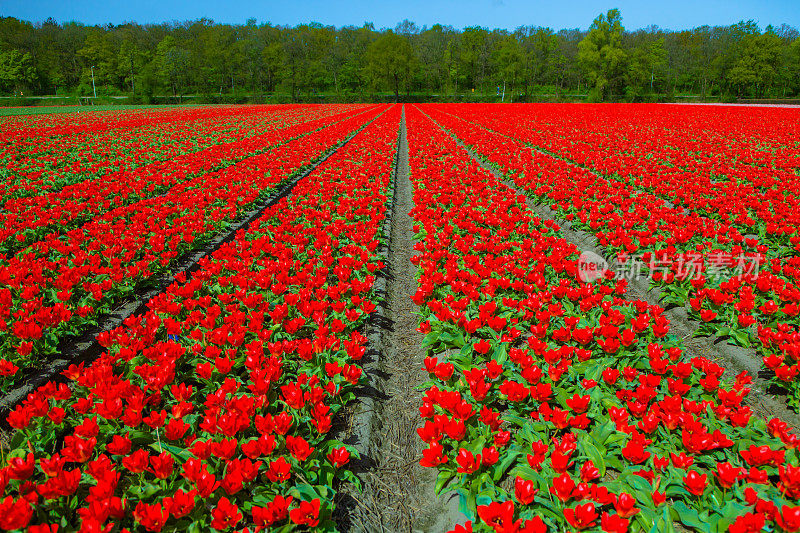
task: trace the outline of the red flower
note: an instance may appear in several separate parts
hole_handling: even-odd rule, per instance
[[[213,519],[211,525],[214,529],[221,530],[225,530],[236,525],[242,520],[243,516],[238,507],[227,499],[226,497],[222,497],[212,511],[212,515]]]
[[[9,361],[4,359],[0,359],[0,377],[13,376],[20,368]]]
[[[548,527],[540,517],[536,516],[530,520],[526,520],[520,528],[518,533],[547,533]]]
[[[554,451],[551,455],[550,459],[552,468],[557,472],[563,473],[574,464],[574,461],[571,461],[571,452],[566,454],[559,451]]]
[[[448,462],[448,458],[443,453],[443,446],[438,442],[432,442],[429,447],[422,451],[423,458],[420,461],[420,465],[424,467],[434,467],[440,464]]]
[[[518,502],[524,505],[528,505],[533,502],[535,496],[538,492],[533,481],[524,479],[520,477],[516,477],[515,484],[515,497]]]
[[[0,504],[0,529],[9,530],[23,529],[30,521],[33,514],[33,509],[29,502],[24,498],[20,498],[14,502],[13,496],[7,496]]]
[[[714,320],[717,316],[717,313],[712,310],[708,309],[703,309],[701,310],[700,311],[700,315],[701,319],[705,322],[710,322]]]
[[[589,482],[600,477],[600,473],[598,468],[594,465],[593,461],[589,460],[583,464],[581,468],[580,473],[581,480],[585,482]]]
[[[482,461],[484,465],[490,466],[496,463],[499,459],[499,453],[495,446],[489,447],[484,447],[481,454]]]
[[[312,527],[317,526],[319,522],[320,504],[320,499],[315,499],[309,502],[307,501],[301,501],[298,507],[290,511],[289,515],[292,522],[298,525],[306,525]]]
[[[517,531],[521,523],[521,519],[514,521],[514,503],[509,500],[504,502],[493,502],[488,505],[477,506],[477,512],[478,516],[497,533],[513,533]]]
[[[165,436],[167,440],[177,440],[182,438],[190,427],[187,423],[180,419],[173,419],[166,425],[165,432]]]
[[[122,465],[133,473],[141,473],[148,467],[149,455],[147,451],[142,449],[140,449],[127,456],[122,458]]]
[[[166,479],[172,474],[174,467],[174,458],[167,452],[163,452],[156,456],[151,456],[150,459],[151,468],[148,470],[151,472],[159,479]]]
[[[765,525],[765,518],[763,514],[757,513],[748,513],[741,516],[739,516],[729,528],[729,533],[761,533]]]
[[[694,461],[694,457],[688,456],[683,452],[679,454],[670,453],[672,463],[675,468],[686,469],[693,465]]]
[[[580,530],[595,526],[598,515],[595,509],[595,504],[591,502],[585,504],[579,505],[575,508],[566,508],[563,512],[568,523],[572,526]]]
[[[611,533],[627,533],[630,521],[618,515],[610,515],[606,512],[604,512],[601,518],[601,527],[604,532]]]
[[[215,476],[206,470],[204,468],[197,476],[195,481],[198,493],[202,498],[207,498],[219,487],[221,483],[217,481]]]
[[[90,459],[98,440],[94,437],[85,440],[78,437],[71,436],[67,436],[64,438],[65,446],[61,453],[64,458],[65,456],[68,460],[80,463],[84,463]]]
[[[602,373],[602,377],[605,382],[610,385],[614,384],[618,381],[620,374],[619,370],[615,368],[606,368]]]
[[[154,411],[147,416],[141,419],[143,422],[151,428],[154,429],[159,428],[163,426],[167,416],[167,413],[164,409],[159,412]]]
[[[456,460],[458,464],[457,472],[470,474],[478,470],[481,465],[481,454],[474,455],[469,451],[463,448],[461,448],[458,453]]]
[[[567,473],[562,473],[561,475],[553,479],[550,489],[551,493],[557,497],[560,501],[565,502],[569,500],[576,486],[575,482],[572,479]]]
[[[9,477],[16,480],[27,480],[33,473],[36,463],[33,453],[27,454],[25,459],[19,457],[9,458],[7,470]]]
[[[28,529],[28,533],[57,533],[59,529],[59,524],[41,524],[39,525],[30,525]]]
[[[633,464],[640,464],[645,462],[649,458],[651,454],[645,450],[640,440],[635,438],[630,440],[622,450],[623,457]]]
[[[636,503],[636,499],[629,494],[622,492],[614,502],[614,507],[620,517],[624,518],[628,518],[637,514],[640,510],[635,507]]]
[[[279,457],[278,459],[269,463],[269,467],[267,471],[267,476],[273,483],[283,482],[287,481],[291,475],[291,464],[283,457]]]
[[[477,342],[473,344],[473,347],[476,352],[482,355],[484,355],[488,353],[492,346],[490,342],[484,339],[482,339]]]
[[[128,438],[129,434],[127,432],[125,436],[118,435],[114,435],[111,441],[106,446],[106,450],[113,455],[127,455],[130,451],[132,444],[131,440]]]
[[[195,497],[198,491],[194,490],[187,492],[185,492],[179,488],[175,493],[172,498],[164,498],[165,507],[167,507],[174,518],[179,519],[189,514],[195,508]]]
[[[787,505],[781,508],[780,513],[776,518],[776,521],[780,527],[787,531],[792,532],[800,530],[800,506],[792,507]]]
[[[707,474],[700,475],[697,471],[691,469],[683,479],[685,488],[691,493],[697,496],[702,495],[707,485]]]
[[[338,468],[348,463],[350,458],[350,454],[346,447],[341,447],[332,449],[326,456],[328,460],[334,467]]]
[[[39,462],[40,467],[48,477],[54,477],[62,473],[64,464],[66,463],[66,459],[55,453],[50,459],[42,458]]]
[[[742,475],[743,469],[737,467],[733,467],[730,463],[726,462],[717,464],[717,470],[715,474],[720,485],[724,488],[731,488],[737,480]]]
[[[291,496],[285,497],[278,495],[265,507],[252,507],[253,520],[256,526],[262,527],[269,526],[276,522],[286,519],[288,517],[289,507],[293,499]]]
[[[585,413],[588,408],[591,398],[588,394],[583,396],[576,394],[566,400],[567,407],[568,406],[577,414]]]
[[[164,526],[169,517],[169,511],[160,504],[149,505],[140,501],[133,512],[134,519],[149,531],[156,532],[160,532]]]
[[[753,466],[761,466],[773,463],[776,452],[775,452],[767,445],[758,446],[753,443],[749,448],[740,452],[741,455],[748,465]]]
[[[314,451],[314,447],[311,447],[305,439],[301,437],[295,437],[290,435],[286,437],[286,445],[292,456],[301,462],[306,460]]]

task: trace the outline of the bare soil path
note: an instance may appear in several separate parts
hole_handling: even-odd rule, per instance
[[[384,322],[379,341],[379,352],[372,367],[366,369],[374,389],[372,399],[364,406],[370,413],[355,413],[354,441],[362,448],[362,470],[359,474],[363,484],[362,493],[350,493],[354,500],[348,513],[348,524],[340,524],[345,530],[362,532],[410,532],[443,533],[467,519],[457,511],[457,497],[436,498],[434,492],[437,470],[422,467],[419,463],[424,444],[415,431],[423,424],[418,412],[423,392],[419,385],[429,378],[422,368],[425,352],[422,346],[423,335],[417,332],[417,307],[410,298],[417,290],[416,268],[410,261],[414,246],[413,220],[409,214],[413,206],[413,186],[409,176],[405,115],[401,123],[390,241]]]

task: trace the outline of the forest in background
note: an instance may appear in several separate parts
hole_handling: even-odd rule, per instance
[[[800,32],[789,25],[761,29],[753,20],[726,26],[704,26],[675,32],[653,26],[633,31],[625,30],[620,12],[614,8],[596,18],[587,31],[523,25],[512,31],[479,27],[455,28],[441,24],[421,28],[407,19],[392,29],[375,29],[373,25],[336,27],[313,23],[291,27],[258,23],[253,18],[241,25],[219,24],[207,19],[178,23],[90,26],[75,22],[60,24],[50,18],[38,24],[0,16],[0,95],[13,97],[41,95],[125,97],[128,103],[149,103],[165,97],[183,100],[190,96],[201,102],[258,100],[276,96],[288,100],[365,101],[382,97],[450,100],[529,101],[545,97],[558,99],[585,98],[590,100],[667,101],[693,96],[702,99],[787,98],[800,96]]]

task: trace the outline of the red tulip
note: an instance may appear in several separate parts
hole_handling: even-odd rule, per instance
[[[534,481],[524,480],[523,478],[517,477],[515,481],[515,497],[518,502],[524,505],[528,505],[533,502],[534,497],[538,491],[535,487]]]
[[[238,507],[227,499],[226,497],[222,497],[212,511],[212,515],[213,519],[210,526],[218,530],[223,531],[238,524],[242,520],[243,516]]]
[[[320,499],[315,499],[309,502],[305,501],[301,501],[298,508],[296,508],[290,511],[289,515],[292,522],[298,525],[308,525],[309,527],[313,527],[317,526],[319,522],[320,504]]]
[[[707,475],[705,474],[700,475],[696,470],[689,470],[686,476],[683,477],[684,487],[691,493],[697,496],[701,496],[705,490],[707,483]]]
[[[563,511],[566,520],[571,526],[581,530],[595,526],[596,521],[598,517],[598,513],[596,512],[594,503],[589,502],[585,504],[579,505],[575,508],[567,508]]]

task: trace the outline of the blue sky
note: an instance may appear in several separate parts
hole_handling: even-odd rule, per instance
[[[205,17],[218,22],[241,23],[253,16],[257,21],[291,25],[313,21],[337,26],[362,24],[366,21],[374,22],[376,28],[393,27],[406,17],[421,26],[439,22],[460,28],[471,25],[512,29],[522,25],[548,26],[556,29],[577,27],[585,29],[599,12],[615,7],[621,8],[625,28],[635,29],[654,24],[666,29],[684,29],[702,25],[726,25],[742,20],[754,19],[762,27],[784,23],[800,28],[800,0],[685,0],[655,1],[611,0],[604,2],[585,0],[558,1],[548,0],[412,0],[389,2],[359,0],[346,2],[333,0],[249,0],[234,2],[206,0],[139,0],[119,2],[114,0],[0,0],[0,15],[38,22],[51,16],[60,22],[75,20],[88,24],[119,23],[130,21],[145,23],[192,20]]]

